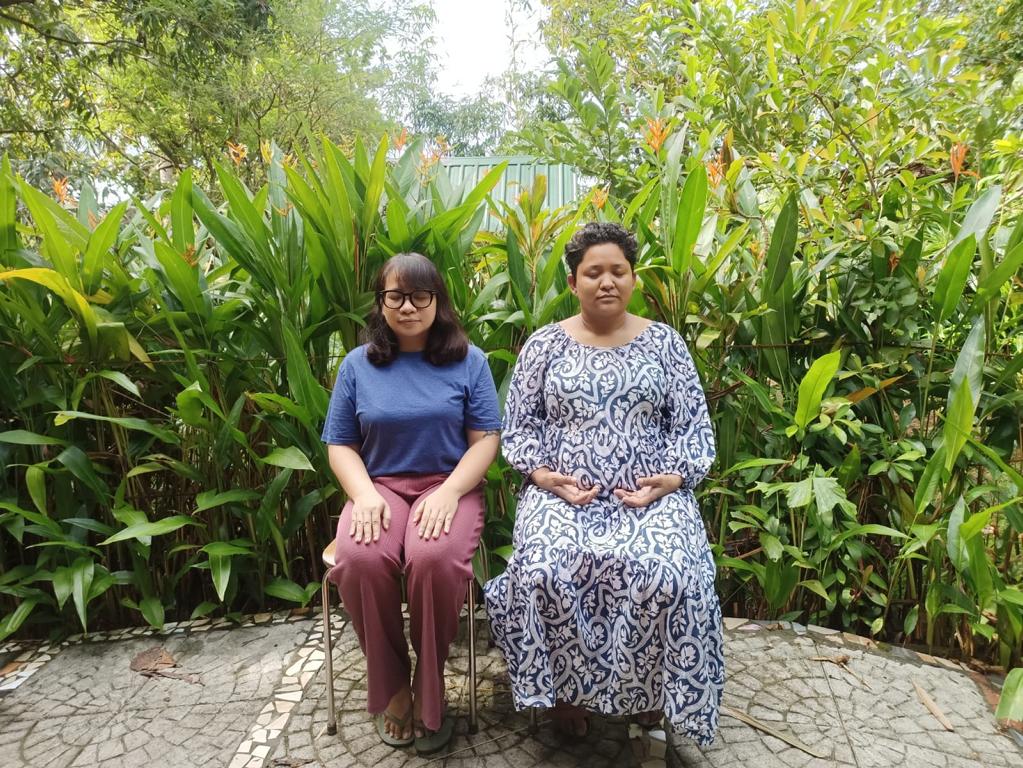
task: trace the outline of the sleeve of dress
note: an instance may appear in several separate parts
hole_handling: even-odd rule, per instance
[[[692,489],[696,487],[708,473],[716,455],[714,435],[704,392],[693,360],[684,341],[677,332],[672,331],[666,349],[665,367],[668,374],[668,388],[665,417],[666,441],[665,472],[679,474],[682,478],[682,487]]]
[[[506,398],[502,434],[502,452],[506,460],[525,477],[541,466],[553,467],[546,452],[544,436],[546,420],[543,388],[548,358],[548,343],[542,331],[532,335],[523,346],[517,359]]]

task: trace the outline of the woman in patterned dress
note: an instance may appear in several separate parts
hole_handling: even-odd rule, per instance
[[[652,726],[664,715],[671,728],[707,745],[714,738],[724,677],[720,609],[715,589],[715,568],[693,490],[708,472],[716,452],[704,394],[687,347],[675,329],[626,312],[635,284],[636,238],[618,225],[592,222],[576,233],[566,250],[570,286],[580,302],[580,314],[537,330],[521,349],[507,396],[502,445],[505,457],[523,476],[513,536],[514,551],[505,573],[486,584],[486,600],[494,636],[507,661],[516,709],[538,706],[551,709],[562,730],[578,737],[588,732],[587,711],[636,716],[641,724]]]

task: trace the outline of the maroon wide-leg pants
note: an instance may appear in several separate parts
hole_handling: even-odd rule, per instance
[[[477,488],[462,497],[449,532],[436,539],[421,539],[412,518],[412,509],[446,479],[446,474],[377,477],[373,484],[391,509],[391,524],[375,543],[356,543],[350,535],[352,501],[346,503],[338,523],[334,566],[328,577],[338,588],[345,608],[350,615],[368,664],[368,711],[374,715],[384,711],[392,697],[410,681],[411,663],[402,618],[400,576],[405,571],[412,644],[418,659],[412,684],[413,695],[420,701],[422,722],[429,730],[439,729],[443,713],[444,691],[443,671],[450,645],[457,633],[459,615],[466,598],[466,585],[472,573],[471,561],[479,541],[484,522],[482,487]]]

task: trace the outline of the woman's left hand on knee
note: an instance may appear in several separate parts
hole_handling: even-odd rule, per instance
[[[438,538],[442,532],[446,534],[450,532],[451,524],[457,511],[460,498],[458,494],[441,486],[418,503],[413,515],[413,523],[418,526],[418,534],[422,539]]]
[[[622,489],[615,489],[614,493],[627,507],[644,507],[665,496],[681,488],[683,478],[677,474],[659,474],[648,477],[637,478],[638,489],[634,490]]]

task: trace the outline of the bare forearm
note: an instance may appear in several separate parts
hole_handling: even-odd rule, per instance
[[[344,489],[349,498],[354,499],[361,495],[374,491],[373,484],[360,454],[353,446],[345,445],[328,445],[328,458],[332,470]]]
[[[461,497],[477,486],[483,479],[490,465],[496,457],[499,445],[499,437],[497,431],[484,433],[472,443],[443,485]]]

